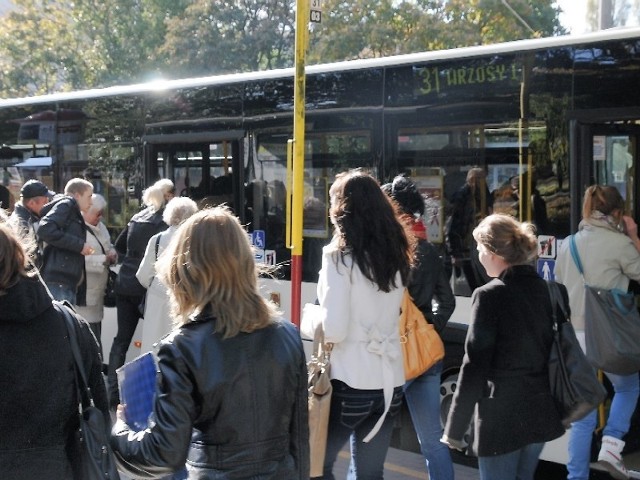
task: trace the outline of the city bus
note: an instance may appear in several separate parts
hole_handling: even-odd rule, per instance
[[[410,175],[425,197],[428,236],[441,250],[458,303],[444,335],[447,353],[442,378],[443,417],[456,387],[473,287],[466,257],[452,261],[451,249],[453,200],[473,169],[484,171],[482,204],[536,224],[539,241],[538,270],[543,277],[552,279],[558,243],[578,228],[583,190],[592,183],[615,185],[624,196],[628,213],[638,220],[638,141],[640,130],[640,28],[626,28],[581,35],[525,40],[499,44],[307,66],[306,71],[306,127],[304,151],[304,223],[302,303],[314,301],[322,248],[332,235],[328,214],[328,189],[337,173],[356,167],[365,169],[385,184],[398,174]],[[28,178],[40,178],[57,191],[74,175],[89,178],[109,202],[105,219],[114,236],[140,207],[141,191],[160,177],[174,180],[178,194],[190,196],[203,205],[228,204],[246,225],[260,262],[278,266],[276,278],[263,278],[263,292],[290,317],[290,253],[286,241],[288,183],[286,142],[292,137],[294,69],[284,69],[165,81],[13,99],[0,99],[0,160],[5,184],[18,186]],[[398,447],[418,450],[407,414],[393,439]],[[566,436],[546,446],[542,457],[558,463],[566,462]],[[640,471],[639,442],[629,437],[626,458],[631,471]]]

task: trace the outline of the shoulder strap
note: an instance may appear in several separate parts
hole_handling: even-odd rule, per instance
[[[560,322],[558,321],[557,308],[559,307],[563,315],[564,319],[568,320],[569,316],[560,288],[556,282],[550,280],[546,282],[550,296],[552,307],[552,315],[554,326],[557,326]]]
[[[92,235],[94,236],[94,237],[97,241],[102,251],[102,253],[106,255],[105,249],[104,248],[100,240],[91,228],[87,227],[87,231]]]
[[[53,306],[63,317],[69,336],[69,341],[72,352],[74,358],[75,368],[80,381],[82,383],[81,388],[86,394],[91,406],[94,406],[93,398],[89,386],[80,351],[77,329],[77,320],[70,311],[68,306],[63,303],[57,301],[53,301]]]
[[[161,236],[162,238],[163,233],[159,233],[157,236],[155,244],[155,258],[157,261],[158,257],[159,248],[160,240]]]
[[[570,249],[572,257],[580,274],[584,276],[583,268],[580,257],[578,252],[576,243],[575,239],[575,235],[571,235],[570,238]]]

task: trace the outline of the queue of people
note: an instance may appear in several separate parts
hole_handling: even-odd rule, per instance
[[[101,218],[107,203],[85,179],[72,179],[55,199],[45,185],[27,181],[11,218],[0,211],[0,344],[7,353],[0,362],[0,384],[17,387],[26,378],[37,379],[37,389],[10,388],[0,399],[3,431],[19,432],[10,438],[0,435],[0,476],[7,479],[77,478],[77,402],[71,355],[65,335],[65,326],[51,300],[68,300],[89,323],[81,322],[83,353],[95,399],[109,429],[115,411],[111,442],[124,474],[158,478],[184,471],[188,478],[309,478],[309,458],[306,361],[299,333],[259,291],[258,278],[262,272],[242,224],[225,206],[199,211],[192,200],[175,196],[171,181],[161,180],[144,191],[145,210],[134,216],[113,246]],[[405,287],[426,319],[441,334],[456,305],[438,248],[428,241],[422,219],[425,207],[421,193],[409,178],[401,175],[381,187],[375,178],[359,169],[338,174],[329,192],[333,237],[324,250],[317,291],[325,340],[333,344],[330,373],[333,390],[322,479],[334,479],[333,466],[344,445],[350,444],[349,479],[381,479],[395,419],[405,398],[431,480],[454,479],[450,449],[467,450],[477,456],[481,480],[533,480],[543,444],[565,433],[550,390],[547,367],[553,336],[552,307],[547,287],[532,265],[538,248],[533,225],[504,214],[488,213],[471,232],[479,262],[490,281],[475,289],[460,376],[445,426],[441,427],[439,394],[442,360],[413,380],[405,381],[399,333],[399,310]],[[584,192],[583,219],[575,242],[585,252],[585,282],[605,288],[628,289],[630,279],[640,281],[640,240],[635,222],[624,214],[624,202],[616,188],[595,185]],[[120,405],[115,369],[122,365],[133,333],[142,314],[150,327],[144,346],[156,345],[159,373],[151,425],[137,432],[125,422],[127,405]],[[638,374],[623,376],[605,372],[615,391],[596,464],[618,479],[629,478],[621,454],[640,391]],[[107,388],[101,372],[102,295],[109,267],[120,255],[121,263],[117,304],[118,330],[110,354]],[[568,480],[589,479],[591,442],[596,423],[596,410],[570,427]],[[567,287],[574,326],[584,340],[582,279],[565,244],[560,250],[555,275]],[[596,258],[586,255],[593,247],[602,253]],[[146,312],[139,311],[146,295]],[[472,424],[471,445],[466,442]]]

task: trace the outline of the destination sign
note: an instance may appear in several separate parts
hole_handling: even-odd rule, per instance
[[[431,67],[419,68],[416,73],[421,81],[418,93],[423,95],[427,95],[433,93],[439,93],[453,87],[459,87],[463,86],[491,84],[503,82],[520,82],[522,75],[522,66],[515,62],[503,64],[496,64],[461,66],[450,68],[444,68],[436,66]]]

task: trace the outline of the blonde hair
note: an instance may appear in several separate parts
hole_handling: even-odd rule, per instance
[[[163,193],[162,189],[154,185],[153,185],[144,190],[142,196],[142,200],[145,205],[153,208],[157,211],[161,210],[164,207],[165,203],[164,193]]]
[[[505,214],[492,214],[483,219],[473,231],[473,236],[477,243],[483,246],[489,251],[501,257],[510,265],[517,265],[530,263],[534,258],[537,252],[537,240],[535,234],[535,228],[531,223],[518,221],[514,218]]]
[[[153,184],[153,186],[159,188],[162,192],[164,194],[175,193],[175,186],[173,182],[169,179],[160,179]]]
[[[624,213],[625,205],[624,200],[616,187],[612,186],[592,185],[586,189],[583,202],[582,215],[584,219],[588,219],[594,211],[598,211],[606,215],[612,215],[614,211],[619,210],[620,214]]]
[[[215,330],[226,338],[232,337],[241,332],[250,332],[267,326],[274,322],[278,314],[275,306],[262,297],[258,290],[258,271],[254,258],[254,253],[246,232],[236,217],[225,206],[199,211],[190,217],[179,227],[167,248],[157,261],[156,266],[159,277],[168,288],[172,310],[177,322],[182,324],[189,323],[191,315],[201,313],[209,307],[216,318]]]
[[[74,178],[69,180],[65,186],[64,193],[71,196],[75,194],[79,194],[80,195],[84,194],[87,190],[91,189],[93,191],[94,187],[92,183],[84,179],[80,178]]]

